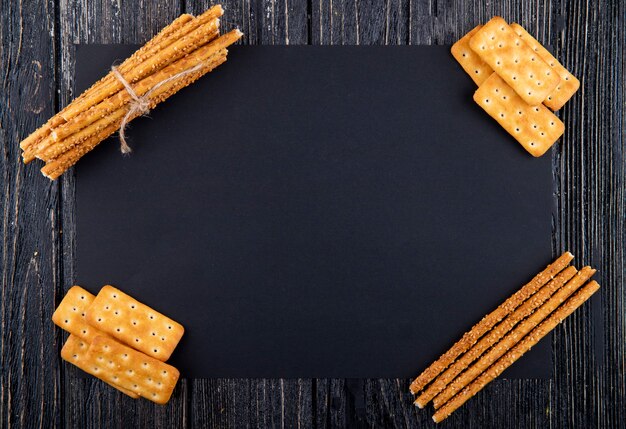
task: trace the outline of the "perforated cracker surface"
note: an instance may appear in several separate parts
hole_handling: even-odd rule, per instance
[[[90,344],[86,341],[74,335],[70,335],[64,345],[61,351],[61,357],[66,361],[76,366],[87,373],[91,373],[92,366],[88,365],[88,361],[85,361]],[[105,381],[108,384],[125,394],[135,399],[136,399],[140,396],[131,391],[112,383]]]
[[[555,111],[561,108],[574,94],[580,88],[580,81],[564,67],[550,52],[533,37],[521,26],[516,23],[509,25],[523,41],[528,45],[545,61],[557,72],[561,80],[554,90],[548,96],[543,102],[546,106]]]
[[[87,312],[87,322],[122,342],[157,359],[164,361],[168,359],[180,340],[184,332],[183,326],[115,288],[111,286],[104,286],[98,294]]]
[[[167,403],[179,378],[179,371],[174,367],[144,354],[122,344],[111,338],[98,336],[90,346],[85,360],[90,367],[90,373],[107,382],[114,383],[160,405]]]
[[[478,86],[484,81],[494,72],[469,46],[469,41],[473,36],[483,25],[478,25],[455,43],[452,47],[451,50],[452,55]]]
[[[560,78],[550,65],[546,62],[524,42],[502,18],[496,16],[474,34],[470,41],[470,47],[525,101],[532,106],[541,104],[559,84]]]
[[[503,81],[495,72],[477,90],[474,95],[474,100],[529,152],[536,157],[543,155],[564,132],[564,124],[549,110],[543,105],[531,106],[519,97],[514,90]]]
[[[106,335],[99,330],[89,325],[86,319],[86,315],[87,309],[95,299],[95,296],[79,286],[73,286],[67,293],[53,314],[52,320],[56,325],[70,333],[79,337],[90,343],[96,335]]]

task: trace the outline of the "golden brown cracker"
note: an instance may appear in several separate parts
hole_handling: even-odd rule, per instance
[[[555,89],[560,81],[559,75],[541,57],[530,48],[501,17],[494,17],[472,36],[469,42],[471,48],[527,103],[532,106],[541,104]]]
[[[493,73],[493,69],[482,60],[469,46],[469,41],[473,36],[483,25],[478,25],[455,43],[451,48],[451,52],[453,56],[466,72],[478,86]]]
[[[162,361],[166,361],[170,356],[184,333],[184,329],[182,325],[147,306],[112,286],[104,286],[98,294],[87,312],[87,322],[122,342],[146,354]]]
[[[160,405],[167,403],[179,378],[179,371],[174,367],[144,354],[120,343],[109,337],[97,336],[90,346],[85,360],[90,367],[90,373],[109,383],[114,383]]]
[[[526,300],[533,295],[542,287],[568,266],[575,256],[567,251],[553,262],[520,289],[507,299],[493,311],[484,317],[467,332],[447,351],[442,355],[425,370],[411,383],[410,388],[411,393],[416,394],[422,390],[435,379],[460,356],[473,346],[478,340],[509,314],[519,307]]]
[[[591,281],[583,287],[556,310],[552,313],[503,356],[499,359],[486,370],[468,386],[463,389],[437,410],[433,416],[433,420],[438,423],[447,418],[452,413],[466,402],[521,357],[557,326],[590,298],[600,287],[596,281]]]
[[[76,366],[80,369],[91,374],[90,371],[92,368],[85,359],[90,345],[88,342],[74,335],[70,334],[61,351],[61,357],[66,361]],[[139,398],[139,395],[118,385],[105,381],[108,384],[125,394],[135,399]]]
[[[87,309],[96,297],[79,286],[73,286],[67,293],[55,311],[52,317],[52,321],[58,326],[70,333],[79,337],[90,343],[96,335],[107,335],[90,325],[85,318]]]
[[[535,106],[530,106],[500,77],[494,73],[478,88],[474,95],[474,100],[530,153],[536,157],[543,155],[556,141],[564,133],[564,124],[550,111],[542,104]]]
[[[574,94],[580,88],[580,81],[572,74],[542,45],[533,37],[519,24],[513,22],[510,26],[520,38],[536,52],[544,61],[548,63],[561,79],[560,83],[556,87],[542,103],[554,111],[560,109]]]

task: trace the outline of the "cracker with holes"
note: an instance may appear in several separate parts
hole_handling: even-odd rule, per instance
[[[87,309],[96,297],[79,286],[72,286],[55,311],[52,317],[52,321],[58,326],[70,333],[79,337],[90,343],[96,335],[105,335],[105,334],[87,323],[86,316]]]
[[[159,404],[167,403],[179,378],[179,371],[174,367],[144,354],[120,343],[109,337],[97,336],[91,344],[84,362],[89,368],[89,373],[106,382],[113,383],[138,395]]]
[[[473,37],[476,32],[482,28],[482,25],[478,25],[459,40],[452,46],[451,51],[453,56],[466,72],[474,81],[479,87],[494,71],[469,47],[469,40]]]
[[[88,360],[86,360],[87,354],[90,344],[86,341],[74,335],[70,335],[64,345],[61,351],[61,357],[66,361],[76,366],[80,369],[91,374],[92,366],[88,364]],[[125,394],[135,399],[139,398],[139,395],[116,384],[106,381],[105,382]]]
[[[146,354],[162,361],[166,361],[170,356],[180,340],[184,332],[183,326],[115,288],[111,286],[105,286],[101,290],[89,308],[86,315],[88,323],[124,343]]]
[[[510,134],[531,154],[536,157],[543,155],[564,132],[564,124],[549,110],[542,104],[535,106],[528,105],[501,77],[494,73],[478,88],[474,95],[474,100]]]
[[[580,81],[574,76],[544,47],[534,38],[519,24],[513,22],[510,26],[521,39],[535,52],[545,61],[546,61],[559,76],[561,80],[554,90],[547,97],[543,102],[546,106],[555,111],[561,108],[574,94],[580,88]]]
[[[556,88],[561,80],[557,72],[524,42],[501,17],[494,17],[473,35],[469,42],[471,48],[527,103],[533,106],[541,104]]]

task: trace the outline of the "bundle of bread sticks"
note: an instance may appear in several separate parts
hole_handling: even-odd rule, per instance
[[[479,322],[446,352],[417,377],[410,386],[411,393],[417,396],[415,404],[422,409],[432,400],[435,410],[433,420],[438,423],[445,419],[499,375],[587,300],[600,288],[596,281],[587,282],[597,270],[587,266],[578,271],[574,266],[568,266],[574,257],[571,253],[566,252],[498,307]]]
[[[21,142],[23,161],[28,163],[37,158],[47,163],[41,170],[47,178],[56,179],[88,152],[129,121],[141,115],[226,61],[227,47],[237,41],[243,34],[237,29],[219,36],[219,18],[223,13],[222,6],[216,5],[197,17],[187,14],[181,15],[131,56],[75,99],[69,105]],[[128,146],[123,142],[122,148],[128,151]]]
[[[179,342],[184,332],[183,326],[112,286],[104,286],[96,297],[79,286],[73,286],[68,292],[54,312],[52,319],[55,324],[70,333],[61,351],[61,357],[82,370],[98,378],[127,395],[135,399],[142,397],[159,404],[164,404],[168,402],[179,378],[179,371],[174,367],[166,363]]]
[[[510,25],[501,17],[495,17],[483,26],[478,25],[452,46],[451,53],[479,87],[474,96],[474,100],[531,154],[536,157],[543,155],[563,134],[565,128],[563,122],[548,109],[555,111],[561,108],[574,94],[580,86],[578,79],[559,63],[557,59],[519,24],[514,23]]]

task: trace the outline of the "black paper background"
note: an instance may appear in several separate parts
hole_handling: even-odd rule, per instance
[[[228,62],[160,106],[146,118],[135,119],[128,131],[133,155],[122,157],[117,139],[109,139],[80,161],[76,169],[77,219],[77,282],[95,294],[103,284],[112,284],[185,325],[186,333],[170,361],[187,377],[321,377],[406,378],[415,376],[474,324],[551,261],[551,158],[532,158],[471,100],[475,86],[450,56],[448,47],[236,47],[231,48]],[[77,46],[76,85],[79,92],[101,77],[114,60],[125,58],[135,46]],[[505,377],[546,377],[550,376],[550,342],[547,338],[505,373]]]

